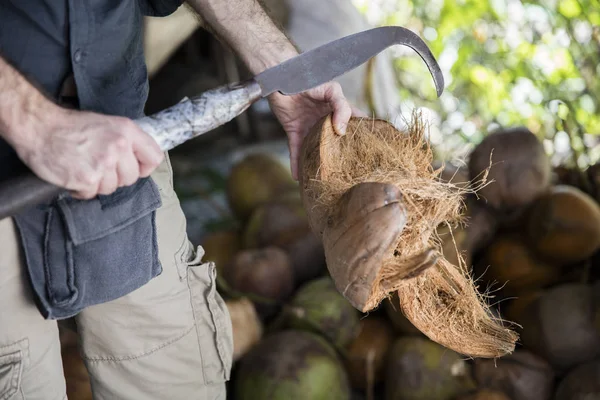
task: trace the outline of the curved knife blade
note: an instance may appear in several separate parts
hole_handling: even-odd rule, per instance
[[[303,53],[274,67],[266,70],[254,77],[262,89],[262,97],[278,91],[286,95],[296,94],[310,89],[330,81],[354,69],[389,47],[398,44],[410,47],[421,57],[427,66],[433,78],[438,97],[442,94],[444,87],[444,80],[442,72],[435,58],[426,44],[420,37],[408,29],[401,27],[390,26],[371,29],[348,36]]]

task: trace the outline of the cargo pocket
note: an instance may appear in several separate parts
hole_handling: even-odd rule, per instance
[[[201,259],[204,253],[200,246],[197,251],[191,251],[191,261],[187,261],[187,281],[191,295],[191,299],[203,368],[204,384],[213,384],[222,383],[229,380],[233,359],[233,335],[230,315],[223,299],[217,291],[216,280],[216,268],[213,262],[202,263]]]
[[[0,400],[11,400],[22,399],[18,395],[20,388],[24,363],[26,356],[26,340],[8,346],[0,347]]]
[[[89,201],[81,201],[67,197],[59,199],[55,205],[43,208],[36,208],[16,218],[24,245],[26,262],[38,305],[45,318],[60,319],[74,316],[84,308],[116,299],[138,289],[161,272],[158,251],[155,212],[161,205],[160,193],[151,179],[141,179],[134,185],[120,189],[110,196],[99,196]]]

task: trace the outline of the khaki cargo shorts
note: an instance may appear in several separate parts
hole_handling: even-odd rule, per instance
[[[173,188],[170,162],[168,156],[152,176],[160,190],[163,204],[156,214],[159,252],[164,272],[143,287],[117,300],[87,308],[74,318],[80,338],[80,351],[89,372],[95,399],[129,400],[226,399],[225,383],[229,378],[232,363],[233,345],[231,322],[225,303],[216,290],[216,271],[213,263],[202,263],[203,249],[193,247],[186,236],[186,221]],[[66,398],[66,386],[63,374],[57,321],[44,319],[37,309],[25,271],[14,225],[11,219],[0,220],[0,400],[61,400]]]

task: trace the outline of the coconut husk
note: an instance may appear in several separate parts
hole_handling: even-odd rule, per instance
[[[460,353],[476,357],[497,357],[513,351],[517,335],[492,316],[461,261],[459,266],[454,266],[442,256],[441,241],[435,232],[440,225],[460,223],[463,192],[454,184],[437,179],[441,171],[432,168],[433,154],[425,139],[425,126],[416,115],[407,132],[401,132],[384,120],[351,118],[345,136],[336,135],[329,115],[313,128],[304,141],[300,159],[301,189],[311,228],[323,240],[328,268],[338,290],[360,311],[367,312],[378,306],[381,301],[397,291],[401,310],[415,326],[431,339]]]

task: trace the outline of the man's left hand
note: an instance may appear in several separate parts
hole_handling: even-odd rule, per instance
[[[270,96],[269,100],[272,110],[282,125],[288,136],[292,177],[298,181],[298,161],[303,140],[312,128],[321,118],[333,112],[332,120],[337,134],[341,135],[345,134],[347,125],[351,116],[366,117],[365,113],[350,105],[343,93],[341,86],[336,82],[330,82],[296,95],[286,96],[276,93]]]

